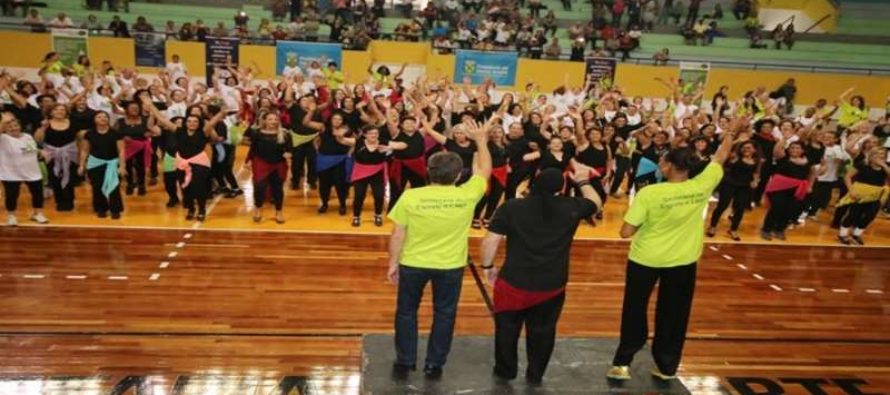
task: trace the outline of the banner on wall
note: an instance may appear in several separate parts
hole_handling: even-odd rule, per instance
[[[517,68],[517,52],[488,52],[469,50],[456,50],[454,81],[456,83],[463,83],[465,78],[469,78],[472,84],[477,85],[482,83],[486,78],[490,78],[497,86],[514,86]]]
[[[590,57],[585,59],[585,72],[586,80],[595,82],[598,86],[607,88],[611,87],[614,81],[617,68],[617,59],[605,57]]]
[[[84,29],[51,29],[53,47],[53,51],[58,53],[63,64],[69,66],[76,63],[78,57],[87,54],[88,31]]]
[[[135,32],[131,34],[134,41],[135,55],[135,60],[136,66],[151,67],[165,67],[165,45],[166,35],[163,33],[149,33]]]
[[[286,66],[297,66],[305,73],[313,61],[317,61],[322,68],[325,68],[329,62],[336,62],[341,69],[342,67],[342,48],[340,44],[318,43],[287,41],[278,41],[276,48],[276,75],[281,75]]]
[[[224,67],[230,64],[237,67],[239,60],[239,44],[240,40],[237,38],[214,38],[208,37],[205,42],[206,60],[206,78],[208,86],[213,86],[214,82],[212,79],[214,68],[219,67]]]
[[[680,86],[683,94],[693,94],[698,89],[705,86],[710,69],[710,63],[688,62],[680,62],[679,73]]]

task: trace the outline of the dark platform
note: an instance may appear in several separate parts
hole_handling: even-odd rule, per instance
[[[492,376],[493,360],[493,337],[455,337],[442,380],[436,381],[426,381],[421,370],[426,348],[426,338],[421,338],[418,348],[418,371],[413,372],[406,381],[395,381],[392,376],[392,364],[394,360],[393,336],[388,335],[366,335],[363,340],[361,394],[366,395],[483,395],[519,394],[528,395],[596,394],[691,394],[679,380],[663,381],[653,378],[648,372],[655,365],[647,348],[637,354],[632,369],[633,380],[622,382],[606,379],[605,374],[610,366],[613,353],[617,346],[617,339],[593,338],[559,338],[543,382],[540,387],[529,387],[524,382],[525,356],[524,340],[520,339],[520,358],[519,377],[509,382],[497,380]]]

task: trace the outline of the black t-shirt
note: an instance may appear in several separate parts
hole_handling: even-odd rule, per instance
[[[40,109],[27,104],[23,109],[17,106],[10,106],[10,110],[15,117],[20,123],[24,133],[33,134],[40,126],[44,118],[44,116]]]
[[[332,132],[325,132],[320,134],[320,143],[318,153],[325,155],[344,155],[348,153],[350,148],[349,146],[339,143],[335,137]]]
[[[770,137],[765,137],[760,134],[752,134],[752,139],[756,144],[760,150],[760,151],[766,160],[766,164],[770,166],[773,156],[773,151],[776,141]]]
[[[181,157],[187,159],[199,154],[205,149],[208,139],[202,130],[195,131],[191,136],[184,128],[180,128],[176,133],[176,146]]]
[[[490,231],[507,237],[506,259],[499,276],[511,285],[521,289],[533,291],[544,291],[557,289],[565,286],[568,280],[568,268],[571,243],[580,220],[592,216],[597,210],[597,206],[591,200],[575,197],[543,197],[534,195],[524,199],[512,199],[502,205],[496,212],[489,227]]]
[[[82,111],[77,111],[76,109],[72,109],[69,117],[71,121],[75,126],[76,130],[90,130],[95,128],[94,118],[97,111],[87,108]]]
[[[492,159],[492,165],[494,168],[506,166],[507,162],[507,147],[503,147],[499,146],[490,140],[487,145]]]
[[[861,161],[854,164],[857,171],[853,179],[855,182],[859,182],[875,186],[881,186],[885,185],[887,176],[883,169],[875,169]]]
[[[356,131],[361,129],[363,123],[362,122],[360,113],[356,109],[351,112],[341,111],[340,113],[344,119],[344,123],[348,126],[350,130]]]
[[[145,134],[147,133],[147,119],[143,117],[138,124],[132,125],[127,124],[126,119],[122,119],[118,120],[116,129],[119,134],[124,137],[127,137],[134,140],[145,140],[146,138]]]
[[[53,129],[51,125],[46,129],[44,140],[45,144],[56,147],[63,147],[75,141],[77,137],[77,131],[72,123],[69,122],[69,128],[62,130]]]
[[[786,156],[776,162],[776,168],[775,172],[785,176],[803,180],[808,178],[810,170],[810,162],[800,165],[791,162],[788,156]]]
[[[595,168],[605,168],[607,165],[607,151],[605,147],[602,149],[598,149],[588,143],[587,147],[576,154],[576,160],[583,165]]]
[[[811,144],[805,145],[805,154],[811,164],[816,164],[821,163],[824,156],[825,151],[825,147],[820,144],[815,147]]]
[[[540,125],[536,125],[530,121],[526,121],[528,122],[523,123],[523,132],[525,138],[530,141],[537,143],[539,147],[543,148],[547,146],[547,139],[541,134],[540,129]]]
[[[161,142],[161,146],[164,152],[172,157],[175,157],[177,152],[177,133],[174,131],[170,131],[166,129],[163,129],[160,136]]]
[[[249,129],[245,135],[250,141],[250,148],[249,155],[252,157],[257,157],[268,163],[278,163],[284,160],[284,154],[288,152],[291,145],[291,138],[290,133],[285,133],[285,137],[283,142],[279,142],[277,134],[264,133],[255,129]]]
[[[749,186],[753,180],[755,171],[757,167],[757,163],[751,164],[745,163],[741,158],[733,162],[727,162],[722,182],[735,186]]]
[[[228,129],[227,125],[223,122],[219,122],[215,124],[215,128],[214,129],[218,137],[220,137],[224,143],[227,140],[228,136]]]
[[[386,161],[386,154],[378,150],[373,151],[369,151],[364,138],[359,138],[356,143],[356,148],[353,155],[356,162],[367,165],[375,165],[380,164]],[[382,140],[378,147],[384,145]]]
[[[423,156],[425,146],[423,137],[420,132],[415,131],[413,134],[409,135],[401,131],[393,140],[394,141],[406,143],[407,147],[403,150],[395,151],[393,156],[398,159],[415,159]]]
[[[295,104],[289,109],[291,126],[290,128],[294,133],[302,135],[310,135],[319,131],[304,125],[303,123],[306,113],[299,105]],[[314,122],[323,123],[323,119],[317,110],[310,119]]]
[[[117,158],[119,153],[118,152],[117,142],[123,138],[113,130],[109,130],[104,133],[100,133],[94,129],[90,129],[86,133],[84,137],[89,143],[89,155],[93,156],[99,159],[105,160],[109,160]]]
[[[528,146],[530,141],[526,138],[524,136],[514,140],[507,137],[508,144],[506,148],[509,164],[513,169],[528,165],[523,159],[524,155],[529,153],[533,150]]]
[[[572,158],[572,156],[567,152],[563,152],[561,160],[556,157],[548,150],[543,150],[545,151],[541,151],[541,155],[539,164],[539,168],[542,170],[550,168],[555,168],[565,172]]]
[[[465,147],[461,146],[456,142],[452,139],[448,139],[444,145],[446,149],[450,152],[457,153],[460,157],[462,161],[464,169],[472,168],[473,161],[475,153],[477,149],[476,143],[473,141],[469,141],[469,145]]]

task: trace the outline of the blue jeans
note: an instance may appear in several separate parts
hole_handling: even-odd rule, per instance
[[[397,306],[395,317],[395,344],[398,364],[412,366],[416,364],[417,352],[417,311],[421,301],[426,284],[432,281],[434,318],[429,338],[425,365],[440,367],[445,365],[451,345],[458,303],[462,286],[463,268],[446,270],[424,269],[400,266],[399,271]]]

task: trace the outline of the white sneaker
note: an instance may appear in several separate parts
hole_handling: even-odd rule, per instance
[[[39,224],[45,224],[49,223],[49,221],[45,216],[45,215],[41,213],[37,213],[33,215],[32,215],[30,219],[35,222]]]
[[[15,216],[10,214],[7,219],[7,226],[14,227],[16,227],[18,224],[17,220]]]

